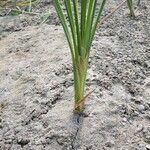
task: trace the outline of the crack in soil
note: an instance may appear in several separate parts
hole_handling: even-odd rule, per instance
[[[84,113],[79,113],[81,114],[74,114],[73,119],[74,122],[77,126],[76,133],[75,131],[74,137],[71,143],[71,148],[74,150],[75,148],[74,143],[75,145],[75,143],[78,139],[78,135],[80,131],[80,130],[82,127],[84,115]]]

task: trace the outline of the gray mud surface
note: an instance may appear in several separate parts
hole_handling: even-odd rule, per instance
[[[3,150],[150,150],[150,0],[141,0],[141,4],[136,11],[136,19],[130,19],[127,8],[125,5],[109,19],[100,26],[94,40],[90,57],[87,81],[86,92],[96,89],[87,99],[86,104],[85,115],[79,117],[74,115],[72,111],[74,106],[73,95],[73,85],[72,68],[69,49],[61,26],[60,26],[53,7],[51,3],[47,1],[43,1],[36,7],[34,11],[41,12],[46,9],[50,9],[51,15],[48,22],[41,25],[39,17],[27,15],[9,16],[2,13],[0,19],[0,149]],[[109,1],[104,14],[107,14],[117,5],[118,1]]]

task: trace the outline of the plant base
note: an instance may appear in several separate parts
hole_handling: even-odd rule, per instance
[[[84,104],[83,103],[79,104],[77,104],[79,103],[75,104],[74,109],[74,113],[83,113],[84,109]]]

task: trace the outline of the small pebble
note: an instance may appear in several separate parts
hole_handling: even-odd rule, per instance
[[[109,141],[105,143],[105,146],[108,147],[113,147],[115,145],[114,141]]]
[[[136,128],[136,132],[141,132],[144,128],[142,125],[138,125],[137,130]]]
[[[142,100],[143,99],[133,97],[132,96],[131,101],[133,101],[137,104],[141,104]]]
[[[148,145],[146,145],[146,149],[149,150],[150,150],[150,144]]]
[[[124,117],[122,120],[124,121],[122,122],[127,122],[127,118]]]
[[[146,110],[148,110],[150,107],[148,104],[146,104],[144,105]]]
[[[136,99],[134,102],[137,104],[141,104],[141,100],[140,99]]]
[[[149,61],[145,61],[144,64],[145,67],[150,68],[150,62]]]
[[[142,105],[139,105],[138,108],[139,111],[144,111],[145,109],[146,108]]]
[[[150,120],[150,113],[148,112],[145,116],[146,119]]]

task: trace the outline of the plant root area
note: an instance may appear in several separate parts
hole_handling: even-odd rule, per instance
[[[140,4],[136,9],[136,19],[130,18],[128,9],[126,5],[122,6],[117,12],[99,26],[91,49],[85,93],[86,94],[93,90],[95,91],[86,99],[85,106],[85,110],[83,115],[73,114],[74,101],[72,64],[70,52],[62,29],[51,1],[47,0],[42,0],[39,4],[34,7],[32,11],[40,14],[49,9],[50,13],[49,19],[45,23],[41,24],[40,16],[36,15],[22,14],[15,16],[10,16],[4,11],[0,13],[0,109],[0,149],[3,150],[150,150],[150,4],[149,0],[141,0]],[[119,0],[109,0],[104,12],[104,16],[109,14],[119,3]]]

